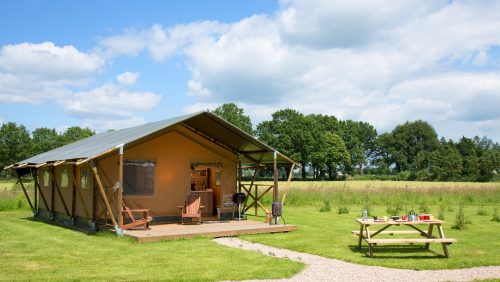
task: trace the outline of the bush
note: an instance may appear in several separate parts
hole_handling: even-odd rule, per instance
[[[498,210],[496,207],[494,210],[494,213],[491,221],[498,222],[500,222],[500,215],[498,214]]]
[[[487,211],[485,210],[483,205],[481,204],[478,209],[477,214],[478,215],[484,216],[488,215]]]
[[[347,206],[340,206],[338,209],[338,214],[348,214],[349,212],[349,208],[348,210]]]
[[[319,212],[330,212],[331,210],[330,201],[328,200],[324,200],[319,208]]]
[[[465,215],[463,209],[463,205],[460,205],[457,213],[455,219],[455,223],[452,227],[453,229],[464,230],[468,227],[465,226],[470,222],[467,222],[465,219]]]
[[[445,220],[445,216],[446,204],[444,203],[440,203],[439,210],[438,219],[441,220]]]

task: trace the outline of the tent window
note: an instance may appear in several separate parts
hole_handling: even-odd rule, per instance
[[[63,168],[61,171],[61,177],[60,182],[61,188],[68,188],[69,179],[68,176],[68,172],[67,168]]]
[[[43,187],[47,188],[50,187],[50,174],[48,170],[44,170],[43,173]]]
[[[83,168],[80,172],[80,184],[82,189],[92,189],[93,187],[93,181],[92,174],[90,170],[90,168]]]
[[[155,173],[156,162],[151,160],[142,161],[134,160],[124,160],[123,169],[123,195],[139,195],[143,196],[148,195],[154,195],[154,191]]]

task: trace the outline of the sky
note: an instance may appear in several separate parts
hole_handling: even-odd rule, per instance
[[[212,110],[224,103],[234,102],[250,116],[254,125],[271,118],[271,113],[289,107],[305,114],[333,115],[338,118],[369,122],[382,134],[407,121],[427,120],[441,137],[457,140],[461,137],[485,136],[500,142],[500,5],[500,1],[380,0],[354,1],[286,0],[280,1],[260,0],[166,1],[96,0],[74,1],[52,0],[0,1],[0,123],[11,122],[21,123],[31,130],[43,126],[63,131],[70,126],[90,127],[98,132],[123,128],[203,110]]]

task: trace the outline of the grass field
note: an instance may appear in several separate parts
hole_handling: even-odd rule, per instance
[[[464,268],[487,265],[500,265],[500,239],[500,222],[491,221],[495,209],[500,213],[500,183],[446,183],[359,181],[342,182],[293,182],[283,210],[287,223],[298,225],[298,231],[282,234],[246,235],[243,239],[289,249],[362,264],[414,269],[447,269]],[[103,233],[93,236],[39,222],[29,220],[30,212],[24,211],[5,212],[0,212],[0,270],[3,275],[1,279],[53,279],[132,280],[231,280],[286,277],[302,269],[302,265],[286,260],[279,260],[259,254],[224,248],[204,238],[144,244],[140,245],[126,239]],[[374,248],[375,258],[366,257],[367,246],[360,251],[356,249],[356,238],[350,231],[360,229],[354,219],[360,217],[363,206],[368,206],[371,215],[392,215],[395,209],[400,216],[412,208],[418,213],[442,214],[447,222],[444,226],[445,237],[458,239],[458,243],[449,246],[450,258],[443,258],[441,245],[433,244],[428,252],[417,246],[384,246]],[[4,199],[6,209],[26,209],[27,205],[18,187],[11,187]],[[468,228],[464,230],[452,229],[459,205],[463,205]],[[235,265],[244,265],[243,272],[233,270]],[[270,208],[270,193],[263,201]],[[344,207],[344,214],[337,213],[340,207]],[[280,191],[284,190],[285,184],[280,182]],[[331,210],[320,213],[328,205]],[[0,194],[0,211],[3,198]]]
[[[486,265],[500,265],[500,241],[497,236],[500,232],[500,223],[491,220],[496,209],[500,214],[500,183],[457,183],[357,181],[345,182],[293,182],[287,196],[283,212],[287,222],[298,225],[298,231],[286,234],[243,236],[243,239],[270,245],[363,264],[413,269],[446,269],[463,268]],[[375,258],[366,257],[367,249],[365,244],[361,251],[356,249],[357,237],[351,234],[351,230],[359,230],[359,225],[353,219],[361,217],[361,211],[366,205],[371,215],[385,216],[407,214],[409,210],[414,210],[418,213],[432,213],[437,217],[440,213],[447,222],[444,226],[445,237],[458,239],[458,243],[449,246],[451,258],[442,258],[442,248],[440,244],[431,244],[430,252],[423,250],[421,246],[385,246],[374,249]],[[452,229],[460,205],[464,206],[465,220],[469,222],[466,230]],[[330,208],[330,212],[319,212],[326,209],[326,205]],[[266,197],[267,206],[271,201],[270,197]],[[339,214],[339,208],[348,213]],[[285,187],[284,183],[280,183],[281,190]],[[260,184],[272,184],[268,182]]]
[[[127,238],[119,238],[108,232],[102,232],[95,235],[89,235],[76,231],[40,222],[29,220],[30,212],[20,211],[0,212],[0,280],[10,281],[21,280],[53,281],[60,280],[124,281],[137,280],[186,281],[214,281],[289,277],[302,269],[302,264],[285,259],[279,259],[252,252],[220,246],[206,238],[139,244]]]

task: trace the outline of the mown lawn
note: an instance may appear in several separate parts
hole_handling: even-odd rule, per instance
[[[31,220],[31,212],[21,211],[0,212],[0,279],[5,281],[24,280],[50,281],[59,280],[125,281],[136,280],[183,281],[207,281],[278,278],[289,277],[301,270],[305,266],[294,261],[266,256],[262,254],[225,247],[219,245],[206,238],[139,244],[127,238],[119,238],[107,232],[101,232],[96,235],[89,235],[65,228]]]
[[[422,245],[392,246],[379,246],[374,248],[374,259],[367,256],[368,249],[365,243],[361,251],[357,250],[357,237],[351,234],[351,230],[359,230],[359,225],[353,219],[361,217],[362,206],[348,206],[350,212],[346,214],[337,214],[337,206],[333,206],[331,212],[319,212],[318,206],[285,206],[283,210],[287,223],[298,225],[298,231],[285,234],[244,235],[240,238],[251,241],[326,257],[335,258],[360,264],[412,269],[446,269],[465,268],[489,265],[500,265],[500,236],[500,223],[491,221],[494,206],[484,206],[483,209],[488,215],[477,215],[478,206],[467,206],[464,210],[466,220],[471,222],[465,230],[452,229],[458,209],[457,205],[449,207],[445,214],[444,232],[446,237],[458,239],[458,243],[449,246],[450,258],[443,258],[443,251],[440,244],[431,244],[430,251],[422,249]],[[372,213],[380,216],[387,215],[386,206],[373,206]],[[431,213],[437,215],[438,206],[430,206]]]

